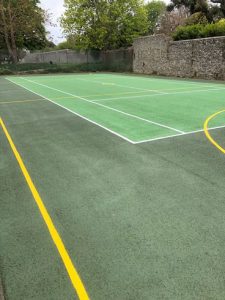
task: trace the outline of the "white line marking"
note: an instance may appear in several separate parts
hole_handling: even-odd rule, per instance
[[[198,129],[200,130],[190,131],[192,132],[187,132],[182,134],[178,134],[172,135],[161,137],[151,139],[141,140],[143,141],[134,142],[134,144],[140,144],[144,143],[151,142],[159,140],[163,140],[166,139],[180,136],[184,136],[193,134],[201,132],[204,132],[204,129]],[[208,130],[214,130],[218,129],[225,128],[225,125],[221,125],[223,126],[218,126],[209,128]]]
[[[45,99],[62,108],[85,120],[90,122],[99,127],[104,129],[109,132],[123,139],[132,144],[135,142],[122,135],[100,124],[75,112],[61,105],[46,97],[29,89],[18,83],[16,83],[11,80],[7,78],[4,78],[7,80],[27,90],[32,93],[37,95]]]
[[[225,88],[220,88],[218,89],[210,89],[198,90],[186,91],[174,92],[170,93],[166,92],[163,94],[151,94],[131,96],[127,97],[129,96],[122,97],[108,98],[103,99],[91,100],[93,101],[97,103],[97,102],[106,101],[114,100],[127,99],[132,99],[144,97],[148,97],[165,96],[171,95],[182,94],[200,92],[208,92],[212,91],[225,90]]]
[[[159,78],[152,77],[148,77],[140,76],[143,74],[130,75],[124,75],[106,74],[102,75],[98,74],[97,76],[95,73],[95,76],[101,77],[105,78],[105,75],[113,76],[117,78],[123,78],[123,79],[127,77],[127,78],[136,80],[139,79],[145,80],[148,81],[157,81],[172,82],[176,82],[176,84],[181,84],[196,85],[200,87],[201,87],[204,85],[206,87],[215,87],[216,85],[220,86],[224,86],[224,84],[222,83],[216,83],[213,85],[208,85],[207,82],[203,81],[204,82],[196,82],[185,80],[177,80],[174,78],[168,79],[159,77]]]
[[[44,96],[33,91],[29,89],[18,83],[16,83],[11,80],[7,78],[4,78],[12,83],[19,86],[27,90],[32,93],[37,95],[43,98],[60,107],[70,112],[75,115],[76,115],[85,120],[90,122],[97,126],[104,129],[109,132],[125,140],[134,145],[142,144],[143,143],[152,142],[160,140],[168,139],[170,138],[177,137],[194,134],[199,132],[203,132],[204,130],[205,129],[201,129],[189,132],[184,132],[184,133],[166,136],[150,139],[143,140],[135,142],[111,130],[106,127],[101,125],[96,122],[89,119],[65,107]],[[218,129],[225,128],[225,125],[221,125],[223,126],[218,126],[209,128],[208,130],[214,130]]]
[[[149,89],[134,87],[129,86],[125,85],[118,84],[116,83],[112,83],[115,85],[121,87],[123,87],[137,90],[146,91],[150,91],[157,92],[159,94],[165,94],[164,92],[154,89]],[[94,80],[90,80],[82,78],[75,78],[78,80],[89,82],[101,84],[102,86],[103,82]],[[105,84],[107,84],[106,82]]]
[[[116,84],[112,83],[104,83],[106,82],[102,83],[102,85],[108,85],[112,86]]]
[[[215,86],[225,86],[225,84],[221,83],[215,83],[214,85],[210,85],[209,86],[208,81],[203,81],[195,82],[187,80],[180,79],[180,80],[173,78],[168,79],[160,77],[158,78],[150,76],[140,76],[144,74],[137,74],[133,75],[127,74],[121,75],[123,74],[117,75],[119,74],[103,73],[99,74],[89,73],[88,75],[86,74],[82,74],[78,75],[70,74],[66,75],[68,77],[76,77],[76,79],[82,79],[78,77],[89,77],[91,74],[91,77],[101,78],[106,79],[106,75],[107,76],[110,76],[116,78],[127,78],[135,80],[139,79],[149,81],[158,81],[167,82],[169,83],[174,82],[177,84],[193,85],[201,87],[203,86],[206,87],[211,87],[215,88]],[[63,78],[66,76],[64,75],[57,75],[57,78],[61,77]],[[44,77],[52,77],[51,75],[47,75]],[[161,92],[160,90],[155,90],[153,91],[157,91]],[[31,77],[35,77],[33,76],[28,76]],[[107,79],[111,79],[109,78],[107,78]]]
[[[47,85],[38,83],[32,80],[29,80],[22,77],[19,77],[24,80],[47,88],[53,90],[57,91],[64,94],[69,95],[73,97],[77,98],[92,104],[97,105],[116,112],[133,118],[149,123],[157,126],[181,133],[185,133],[185,132],[169,126],[156,122],[131,114],[124,112],[108,106],[98,103],[95,102],[82,97],[78,96],[74,94],[68,93],[58,89],[48,86]]]

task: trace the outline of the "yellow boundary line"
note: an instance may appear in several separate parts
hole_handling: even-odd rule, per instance
[[[210,121],[211,120],[218,115],[224,112],[225,112],[225,110],[223,110],[218,112],[217,112],[213,114],[207,118],[204,124],[204,132],[209,141],[219,150],[223,153],[225,154],[225,149],[222,147],[213,139],[208,130],[208,124]]]
[[[31,178],[15,145],[2,119],[0,117],[0,124],[11,147],[13,153],[18,163],[26,181],[37,205],[44,220],[46,224],[53,241],[59,253],[67,271],[70,278],[72,284],[80,300],[89,300],[89,297],[84,286],[80,277],[74,265],[73,264],[71,259],[55,226],[54,225],[52,220],[38,192]]]
[[[12,101],[10,101],[0,102],[0,105],[5,104],[9,104],[20,103],[35,102],[43,101],[46,99],[38,99],[34,100],[20,100],[16,101],[18,100]]]
[[[81,97],[85,97],[88,98],[91,97],[110,96],[119,96],[133,94],[137,94],[146,93],[146,91],[136,91],[134,92],[128,92],[110,93],[104,93],[85,95]],[[32,100],[28,99],[29,100],[12,100],[1,102],[0,100],[0,105],[3,104],[8,104],[32,102],[43,101],[47,100],[45,99],[39,98],[41,99],[36,99]],[[54,97],[54,100],[67,99],[73,98],[71,97]],[[181,89],[185,89],[185,87],[181,87],[183,88],[176,88],[161,90],[164,91],[169,91]],[[97,99],[98,101],[103,100],[101,99]]]

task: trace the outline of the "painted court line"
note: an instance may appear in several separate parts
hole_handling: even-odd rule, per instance
[[[165,139],[177,137],[191,135],[197,133],[204,132],[204,129],[200,129],[198,130],[193,131],[182,133],[184,134],[178,134],[166,136],[155,138],[143,140],[136,142],[134,142],[135,146],[137,144],[147,143],[160,140],[164,140]],[[219,129],[225,128],[225,125],[221,125],[223,126],[219,126],[208,128],[209,131]]]
[[[132,144],[135,142],[122,135],[100,124],[92,120],[77,113],[61,105],[46,97],[29,89],[18,83],[16,83],[7,78],[6,79],[8,80],[16,85],[17,85],[23,88],[32,93],[41,97],[58,106],[81,118],[103,129],[118,137],[119,137],[128,142]]]
[[[47,100],[64,109],[68,111],[93,124],[100,127],[113,134],[123,139],[132,144],[139,144],[151,142],[159,140],[162,140],[175,137],[186,135],[189,135],[204,131],[204,129],[201,129],[189,132],[182,132],[178,134],[171,135],[155,138],[148,139],[139,141],[136,142],[131,140],[126,137],[115,132],[108,128],[77,113],[63,106],[44,96],[29,89],[18,83],[16,83],[12,81],[8,78],[5,78],[9,81],[27,90],[32,93],[37,95]],[[213,130],[223,128],[225,128],[225,125],[221,125],[223,126],[220,126],[208,128],[208,130]],[[73,95],[72,97],[80,98],[81,97],[77,96]],[[65,97],[57,97],[62,99]],[[91,101],[87,100],[85,100],[89,102]],[[37,84],[39,83],[33,82]]]
[[[185,132],[169,126],[143,118],[129,113],[122,111],[116,109],[99,103],[94,102],[93,100],[89,100],[85,98],[78,96],[74,94],[69,93],[43,84],[38,83],[32,80],[24,79],[26,78],[21,77],[21,79],[47,88],[50,89],[72,96],[75,98],[78,98],[89,103],[100,106],[105,108],[116,112],[133,118],[158,126],[164,128],[180,133],[185,133]]]
[[[34,102],[44,101],[47,99],[43,99],[43,97],[41,96],[42,98],[39,99],[35,99],[31,100],[30,99],[26,100],[14,100],[10,101],[0,102],[0,106],[2,104],[14,104],[19,103]],[[74,97],[71,96],[69,97],[54,97],[54,99],[70,99]]]
[[[40,196],[24,163],[5,125],[2,119],[0,117],[0,124],[2,128],[9,143],[13,153],[17,161],[29,188],[44,220],[48,229],[52,239],[59,253],[70,278],[72,284],[80,300],[89,300],[89,297],[82,281],[69,255],[59,234]]]
[[[24,100],[12,101],[0,102],[0,105],[4,104],[8,104],[23,103],[35,102],[46,101],[43,99],[37,99],[35,100]]]
[[[3,94],[8,93],[13,91],[11,90],[2,90],[4,91],[0,91],[0,94]]]
[[[209,132],[208,123],[214,118],[218,115],[225,112],[225,110],[224,110],[217,112],[213,114],[207,118],[204,124],[204,132],[209,141],[219,150],[224,154],[225,154],[225,149],[218,144],[213,138],[210,134]]]
[[[200,82],[193,82],[186,80],[177,80],[174,78],[169,79],[163,78],[155,78],[142,76],[139,74],[133,75],[133,76],[129,74],[129,79],[135,79],[133,80],[141,79],[142,81],[146,80],[147,81],[158,81],[171,82],[169,83],[174,82],[177,84],[182,84],[195,85],[201,87],[204,85],[206,87],[224,86],[224,84],[220,83],[216,83],[213,85],[208,85],[207,82],[204,81]],[[114,76],[114,78],[123,78],[123,79],[127,77],[127,75],[123,75],[107,74],[107,75],[112,76]],[[106,74],[102,75],[96,75],[101,78],[101,77],[105,79],[105,76]]]
[[[163,94],[150,94],[131,96],[120,97],[110,98],[101,99],[93,100],[95,102],[107,101],[114,100],[128,99],[132,99],[146,97],[150,98],[150,97],[174,95],[179,94],[191,94],[197,92],[207,92],[221,90],[225,90],[225,88],[221,88],[217,89],[208,89],[200,90],[182,91],[174,92],[170,93],[166,92]]]
[[[163,94],[165,93],[158,90],[154,89],[149,89],[134,87],[129,86],[125,85],[117,84],[118,83],[114,83],[112,84],[120,87],[123,87],[137,90],[146,91],[157,92],[159,94]],[[97,83],[102,85],[103,83],[102,81],[92,80],[90,80],[82,78],[75,78],[78,80],[86,81],[88,82]]]
[[[131,92],[127,92],[111,93],[102,93],[96,94],[82,95],[82,97],[87,97],[87,98],[91,97],[95,97],[100,96],[98,97],[107,96],[114,96],[118,95],[119,96],[123,95],[136,94],[146,93],[146,91],[133,91]]]

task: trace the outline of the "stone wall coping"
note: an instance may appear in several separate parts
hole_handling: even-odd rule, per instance
[[[159,34],[157,35],[150,35],[136,38],[134,41],[135,42],[141,39],[147,39],[151,37],[159,37],[161,36],[165,38],[166,39],[171,40],[169,41],[175,43],[186,42],[199,41],[203,40],[220,39],[225,39],[225,36],[220,36],[210,37],[202,38],[190,39],[180,40],[176,41],[174,40],[169,36],[167,36],[163,34]]]

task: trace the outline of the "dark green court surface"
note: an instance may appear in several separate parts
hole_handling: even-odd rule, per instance
[[[28,171],[82,281],[91,300],[167,300],[225,299],[225,262],[224,258],[225,240],[225,155],[211,144],[203,132],[203,126],[206,119],[216,112],[225,109],[225,85],[221,83],[163,79],[147,77],[99,73],[101,74],[14,77],[0,78],[0,115]],[[0,127],[0,273],[4,286],[5,300],[62,300],[79,299],[61,258],[32,195],[2,127]],[[225,148],[225,112],[210,120],[209,131],[213,138],[221,147]]]
[[[3,288],[1,280],[1,277],[0,280],[0,300],[4,300],[4,295]]]

